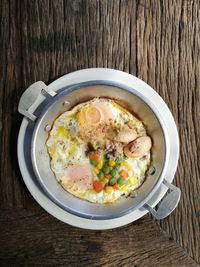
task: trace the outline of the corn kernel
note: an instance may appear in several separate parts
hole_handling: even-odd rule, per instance
[[[109,164],[110,167],[114,167],[115,165],[115,161],[113,160],[109,160],[108,166]]]
[[[104,177],[103,181],[106,185],[109,181],[109,179],[105,178]]]
[[[127,191],[128,189],[129,188],[125,185],[122,186],[118,189],[121,191]]]
[[[131,177],[130,176],[129,180],[132,185],[137,185],[138,181],[138,177],[135,175]]]
[[[126,167],[128,170],[132,170],[132,168],[128,162],[127,161],[123,161],[125,162],[122,162],[122,166]]]
[[[122,164],[122,166],[127,166],[128,162],[126,161],[124,161],[120,164]]]
[[[99,173],[99,169],[97,168],[93,168],[94,173],[97,174]]]
[[[113,193],[114,189],[113,190],[112,186],[106,186],[105,191],[105,192],[109,194]]]
[[[97,165],[96,168],[100,170],[103,166],[103,160],[101,159]]]

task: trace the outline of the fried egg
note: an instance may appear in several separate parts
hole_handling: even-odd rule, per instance
[[[50,166],[56,178],[63,188],[75,196],[82,199],[95,203],[112,203],[124,196],[128,196],[143,183],[147,171],[150,163],[151,158],[150,149],[152,144],[142,140],[148,137],[143,123],[139,120],[131,113],[113,100],[105,98],[95,98],[91,100],[77,105],[72,110],[62,113],[54,122],[46,143],[47,148],[50,158]]]

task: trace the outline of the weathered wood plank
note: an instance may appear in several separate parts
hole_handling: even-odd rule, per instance
[[[1,266],[25,266],[35,266],[39,265],[44,266],[136,266],[189,266],[193,267],[198,266],[177,244],[164,233],[160,231],[158,226],[147,216],[137,222],[125,227],[113,230],[105,231],[90,231],[78,229],[67,225],[56,220],[42,211],[38,213],[33,213],[26,211],[18,211],[10,213],[8,211],[3,213],[0,219],[1,226],[6,227],[7,231],[3,235],[4,229],[0,232],[1,237],[0,262]]]
[[[199,262],[200,258],[200,194],[199,196],[200,182],[199,177],[200,173],[198,155],[198,151],[200,151],[200,141],[197,137],[200,133],[200,129],[198,124],[200,107],[200,89],[199,85],[200,59],[199,49],[200,37],[200,7],[198,1],[176,1],[176,4],[171,5],[172,1],[167,1],[159,3],[158,1],[149,2],[141,0],[138,8],[137,37],[137,52],[138,76],[154,87],[161,95],[169,106],[176,121],[179,130],[181,147],[179,165],[176,177],[175,182],[182,190],[182,197],[178,209],[171,216],[160,223],[161,227],[167,231],[171,237],[175,239],[182,246]]]

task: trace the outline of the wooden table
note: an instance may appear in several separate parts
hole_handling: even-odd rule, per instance
[[[0,140],[1,146],[0,211],[0,266],[143,266],[200,266],[200,179],[198,158],[200,149],[200,4],[198,0],[163,1],[153,0],[140,1],[128,0],[76,0],[72,1],[54,0],[27,1],[3,0],[0,4],[1,34],[0,43],[1,54],[0,67],[0,97],[1,131]],[[63,74],[89,67],[102,67],[119,69],[137,76],[155,88],[167,103],[173,114],[179,130],[181,146],[179,166],[174,182],[182,191],[182,197],[178,208],[167,218],[159,222],[147,215],[138,221],[120,229],[105,231],[88,231],[75,228],[61,222],[46,213],[31,196],[24,184],[18,167],[16,151],[17,136],[22,118],[17,112],[17,106],[21,95],[30,84],[38,80],[44,80],[47,84]]]

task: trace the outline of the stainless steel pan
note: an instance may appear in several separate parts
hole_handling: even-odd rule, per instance
[[[128,87],[124,85],[108,81],[90,81],[79,84],[75,84],[69,87],[63,88],[56,93],[52,91],[42,82],[36,82],[27,89],[22,96],[19,103],[19,112],[31,120],[35,125],[32,140],[31,152],[32,164],[37,178],[45,194],[53,201],[62,208],[67,211],[78,216],[91,219],[109,219],[122,216],[136,209],[143,207],[149,210],[157,219],[161,219],[167,216],[174,210],[178,203],[180,198],[180,189],[169,183],[165,179],[166,168],[169,157],[169,145],[170,145],[164,123],[161,118],[159,111],[154,104],[153,99],[148,99],[133,88]],[[153,140],[152,155],[152,162],[148,176],[143,184],[134,194],[127,198],[124,198],[112,204],[93,204],[75,197],[62,188],[57,182],[53,173],[50,168],[50,159],[45,145],[51,125],[57,116],[67,110],[69,110],[75,105],[86,100],[94,98],[95,97],[107,97],[122,101],[132,108],[145,125],[149,134]],[[154,194],[163,182],[171,191],[162,201],[157,211],[151,208],[147,203]],[[42,107],[33,114],[32,109],[41,93],[45,96]]]

